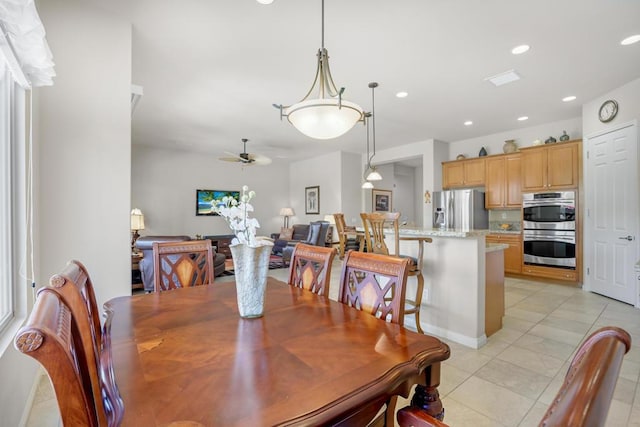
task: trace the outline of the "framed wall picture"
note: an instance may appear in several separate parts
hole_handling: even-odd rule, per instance
[[[320,204],[319,186],[315,186],[311,187],[305,187],[305,214],[320,214],[319,202]]]
[[[372,189],[372,210],[375,212],[392,212],[392,191],[388,190],[384,190]]]

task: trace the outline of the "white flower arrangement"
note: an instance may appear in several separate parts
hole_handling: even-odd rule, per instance
[[[224,218],[236,237],[232,240],[232,244],[242,243],[252,247],[257,247],[262,245],[264,241],[256,239],[256,231],[260,226],[256,218],[249,218],[249,212],[253,212],[254,208],[249,202],[255,195],[255,191],[250,191],[247,185],[242,186],[242,193],[239,203],[235,198],[228,196],[223,197],[222,200],[212,200],[212,210]]]

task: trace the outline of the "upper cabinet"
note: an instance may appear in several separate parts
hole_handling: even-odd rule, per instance
[[[543,146],[522,148],[521,151],[522,191],[528,191],[551,190],[578,187],[579,179],[579,146],[580,140],[551,144],[547,144]]]
[[[488,209],[503,208],[520,208],[522,203],[521,188],[521,157],[520,153],[516,153],[486,158],[486,164],[485,185],[486,189],[485,200],[485,207]]]
[[[466,187],[485,186],[485,158],[475,158],[475,159],[450,161],[452,162],[442,162],[443,182],[443,189]]]

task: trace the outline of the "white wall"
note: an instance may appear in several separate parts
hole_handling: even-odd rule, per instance
[[[587,137],[606,132],[606,131],[619,128],[621,124],[629,123],[634,120],[640,121],[640,78],[629,83],[583,105],[582,116],[583,114],[582,127],[583,134]],[[608,123],[603,123],[599,121],[598,116],[599,109],[603,102],[608,99],[613,99],[617,101],[619,106],[618,113],[615,119]]]
[[[558,140],[564,129],[572,140],[582,138],[582,121],[580,117],[575,118],[547,123],[541,125],[530,127],[517,128],[506,131],[479,137],[452,142],[449,145],[449,156],[447,160],[454,160],[458,154],[463,154],[468,158],[478,157],[479,152],[484,145],[489,155],[498,154],[503,154],[503,145],[506,140],[513,139],[518,147],[525,147],[532,146],[534,140],[541,140],[543,143],[548,137],[552,136]]]
[[[362,162],[360,154],[341,152],[342,163],[341,168],[342,177],[341,190],[341,209],[335,211],[332,213],[342,212],[345,216],[345,222],[349,225],[361,225],[359,214],[361,212],[362,198],[365,190],[360,189],[363,181],[362,174]],[[334,235],[334,240],[337,240],[337,236]]]
[[[40,2],[39,11],[47,32],[47,39],[54,54],[57,75],[54,86],[40,89],[40,106],[37,118],[40,138],[36,142],[40,151],[37,220],[39,224],[39,285],[46,285],[50,276],[63,268],[68,260],[76,258],[85,264],[94,282],[99,306],[112,297],[130,293],[130,187],[131,170],[130,151],[131,25],[79,0],[62,0],[54,2]]]
[[[240,190],[244,184],[256,192],[256,196],[251,202],[255,210],[253,216],[258,219],[261,226],[258,235],[264,235],[279,232],[283,224],[283,218],[278,215],[281,208],[292,205],[289,198],[288,165],[276,159],[271,165],[242,167],[241,164],[218,161],[214,155],[175,150],[170,150],[135,144],[132,148],[132,164],[131,203],[133,207],[140,208],[145,218],[145,230],[141,231],[140,235],[196,235],[233,234],[223,218],[218,216],[195,216],[196,196],[196,189],[223,190]],[[290,224],[295,223],[296,217],[290,219]]]
[[[376,154],[376,165],[386,164],[418,157],[422,157],[422,175],[420,188],[416,187],[414,191],[419,194],[423,195],[427,191],[431,192],[441,190],[442,181],[441,162],[447,160],[448,148],[446,143],[432,139],[427,140],[378,151]],[[422,220],[416,219],[416,223],[420,223],[429,228],[432,221],[432,204],[421,203]],[[371,201],[370,197],[363,202],[363,209],[368,210],[371,205]]]
[[[307,223],[311,221],[323,220],[325,215],[342,212],[342,185],[343,157],[342,152],[338,151],[310,159],[292,162],[289,167],[289,190],[290,204],[296,214],[294,218],[290,219],[290,224]],[[320,186],[320,214],[305,214],[305,187]]]

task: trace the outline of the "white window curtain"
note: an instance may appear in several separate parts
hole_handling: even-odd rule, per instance
[[[21,72],[26,78],[29,86],[34,87],[52,85],[55,74],[52,55],[45,37],[46,33],[37,11],[34,0],[0,0],[0,28],[8,45],[0,38],[0,50],[11,49],[18,63],[18,67],[9,60],[8,64],[16,81],[24,86],[25,84],[20,77]],[[5,57],[11,56],[5,51]]]

